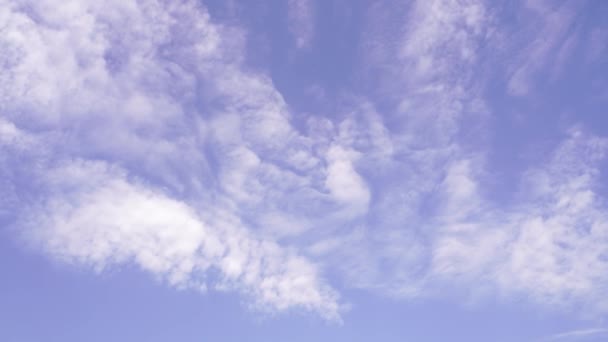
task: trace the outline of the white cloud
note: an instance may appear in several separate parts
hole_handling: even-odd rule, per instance
[[[449,216],[448,220],[453,220],[464,217],[479,209],[481,205],[478,192],[478,185],[473,177],[473,173],[471,169],[471,161],[465,159],[456,161],[450,164],[447,168],[445,177],[441,185],[444,189],[445,205],[443,209],[444,213]]]
[[[586,137],[582,132],[574,131],[555,153],[548,163],[548,167],[531,172],[531,181],[545,185],[531,193],[532,197],[526,205],[511,215],[518,217],[519,224],[517,234],[508,249],[509,255],[504,266],[503,273],[499,279],[502,287],[517,291],[524,291],[536,299],[544,303],[568,306],[575,302],[582,302],[585,309],[594,312],[604,312],[607,308],[607,303],[598,296],[608,280],[602,275],[608,266],[608,260],[602,251],[608,242],[608,218],[604,213],[605,204],[594,189],[599,176],[597,165],[606,153],[608,146],[606,141],[598,138]]]
[[[244,66],[245,31],[215,22],[197,1],[174,2],[155,0],[108,2],[69,1],[59,9],[50,1],[12,1],[0,7],[0,18],[6,19],[0,39],[0,62],[6,66],[0,75],[0,158],[2,178],[0,214],[14,212],[19,228],[51,256],[99,270],[130,262],[176,287],[236,290],[249,298],[256,307],[278,312],[302,307],[330,319],[339,319],[341,302],[320,271],[335,271],[347,284],[401,297],[441,295],[454,291],[491,293],[506,299],[521,295],[543,305],[576,306],[605,314],[608,304],[602,297],[606,284],[608,229],[604,200],[595,188],[607,143],[575,129],[552,156],[524,174],[516,205],[499,206],[486,195],[485,149],[475,149],[463,142],[462,132],[483,120],[485,109],[477,76],[478,48],[495,24],[482,1],[417,1],[410,10],[378,15],[380,5],[372,6],[366,55],[367,71],[380,71],[371,83],[380,99],[351,98],[330,118],[309,116],[305,130],[293,125],[288,105],[269,77]],[[291,29],[299,48],[308,47],[314,33],[311,2],[289,1]],[[516,78],[511,79],[519,90],[530,86],[526,77]],[[550,44],[530,53],[543,59]],[[524,74],[538,65],[519,65]]]
[[[352,286],[372,289],[402,297],[429,295],[446,296],[454,292],[472,297],[492,295],[505,299],[521,296],[542,306],[584,310],[604,314],[607,309],[600,293],[608,282],[603,276],[608,260],[602,251],[607,244],[605,202],[596,189],[599,178],[598,164],[605,152],[606,141],[574,129],[551,157],[530,170],[521,182],[517,204],[495,203],[486,192],[488,172],[484,165],[485,156],[492,152],[482,148],[473,149],[462,142],[463,123],[483,118],[485,107],[478,90],[485,77],[477,67],[479,43],[495,29],[496,23],[482,1],[421,1],[413,5],[406,22],[397,20],[404,12],[383,13],[383,6],[372,7],[371,16],[372,23],[366,47],[368,69],[378,72],[375,81],[379,84],[380,102],[395,110],[385,113],[384,120],[394,119],[387,133],[394,149],[384,163],[373,174],[382,177],[376,184],[367,179],[374,197],[365,228],[353,228],[349,237],[343,240],[327,239],[310,247],[315,252],[340,261],[333,266],[345,273]],[[353,246],[350,251],[336,246]],[[559,22],[559,15],[550,21]]]
[[[30,140],[26,133],[21,130],[15,126],[12,122],[0,118],[0,146],[7,146],[14,147],[25,143]]]
[[[314,264],[269,240],[255,238],[230,211],[220,207],[195,208],[172,198],[135,180],[127,181],[125,172],[102,162],[74,161],[46,171],[50,196],[29,211],[29,216],[20,223],[30,240],[53,256],[62,260],[90,266],[99,271],[115,265],[132,263],[174,286],[183,288],[206,289],[209,283],[215,287],[234,289],[250,297],[258,308],[281,311],[301,307],[317,313],[328,319],[338,319],[340,310],[337,294],[323,282]],[[218,279],[208,279],[211,270],[219,271]]]
[[[100,269],[130,261],[175,286],[200,288],[211,282],[215,288],[234,289],[246,295],[256,307],[274,311],[303,308],[329,319],[339,319],[340,305],[337,293],[321,278],[318,266],[292,248],[279,245],[272,234],[259,234],[259,224],[276,225],[266,231],[279,231],[281,222],[288,222],[307,198],[324,198],[301,173],[308,168],[321,167],[305,138],[292,129],[284,100],[267,77],[243,68],[243,33],[236,28],[215,24],[198,1],[175,2],[154,0],[117,2],[69,1],[58,8],[52,1],[8,1],[0,10],[0,16],[6,19],[0,43],[4,65],[1,76],[4,90],[0,105],[2,142],[12,144],[22,136],[30,136],[35,145],[11,153],[11,168],[27,173],[10,172],[6,178],[12,192],[27,193],[33,201],[10,204],[19,229],[54,257]],[[291,211],[281,207],[293,189],[301,193]],[[274,218],[255,214],[265,209],[276,210]],[[219,271],[219,279],[205,279],[210,269]],[[26,177],[37,189],[25,187],[21,178]],[[318,169],[317,183],[322,187],[323,169]],[[305,221],[296,231],[309,227]]]
[[[374,89],[384,110],[383,119],[391,124],[361,125],[363,131],[380,126],[377,143],[386,152],[381,160],[367,150],[359,163],[369,180],[373,201],[367,231],[357,242],[352,255],[365,265],[351,273],[350,283],[360,286],[379,289],[398,295],[418,295],[425,284],[429,265],[433,259],[433,244],[440,227],[480,212],[481,200],[477,194],[479,186],[476,181],[482,159],[481,152],[468,150],[459,143],[459,135],[464,121],[481,118],[483,107],[477,84],[472,81],[477,59],[476,51],[491,25],[483,1],[419,1],[407,6],[392,4],[389,12],[386,6],[377,5],[371,7],[365,54],[366,68],[378,85],[378,90]],[[361,253],[356,250],[364,249],[367,253]]]
[[[347,204],[358,214],[365,214],[370,200],[370,194],[365,182],[354,169],[353,160],[357,158],[356,152],[346,150],[339,146],[333,145],[329,149],[327,155],[328,166],[327,170],[328,174],[325,183],[329,190],[331,195],[339,202]]]
[[[485,207],[482,213],[471,217],[453,216],[431,235],[434,242],[431,247],[433,255],[430,271],[431,278],[454,285],[460,282],[463,287],[480,291],[489,286],[493,293],[509,297],[524,296],[535,302],[548,307],[581,308],[586,312],[601,313],[606,312],[607,304],[600,295],[608,281],[604,276],[608,263],[604,250],[608,242],[608,218],[604,213],[605,204],[593,190],[598,177],[597,164],[607,151],[608,146],[605,140],[586,136],[576,130],[556,151],[553,156],[537,169],[529,172],[530,178],[522,184],[523,197],[517,206],[510,208]],[[527,182],[541,186],[529,187]]]

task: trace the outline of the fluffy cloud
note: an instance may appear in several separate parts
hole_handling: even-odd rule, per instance
[[[102,162],[72,161],[46,172],[45,177],[50,193],[46,199],[30,210],[30,215],[21,224],[29,236],[27,239],[61,260],[88,265],[99,271],[116,264],[132,263],[175,286],[205,290],[208,282],[213,282],[215,287],[237,290],[251,297],[260,308],[284,310],[295,307],[302,307],[319,313],[329,319],[336,319],[339,311],[337,294],[321,282],[316,266],[295,253],[283,249],[275,243],[252,236],[231,211],[221,207],[205,207],[198,211],[194,208],[154,190],[135,180],[128,181],[124,171]],[[218,279],[208,279],[211,270],[216,271]]]
[[[15,199],[3,204],[22,234],[56,258],[103,269],[114,264],[133,263],[176,287],[233,289],[247,295],[257,307],[272,311],[303,308],[333,320],[339,317],[340,306],[337,293],[324,282],[316,265],[292,249],[282,247],[268,234],[257,235],[253,229],[266,222],[256,216],[250,224],[243,223],[256,209],[277,206],[288,188],[310,189],[305,196],[332,199],[315,190],[298,170],[314,167],[322,156],[314,156],[304,137],[300,137],[290,126],[284,101],[266,76],[243,70],[240,30],[213,23],[205,9],[195,1],[173,2],[152,0],[103,3],[72,0],[57,8],[51,1],[4,1],[1,16],[6,19],[1,40],[3,89],[1,130],[4,155],[3,165],[14,170],[3,179],[12,187],[3,187],[3,197]],[[284,159],[285,141],[294,141],[293,158]],[[217,279],[207,279],[208,275],[218,273]],[[29,138],[31,146],[21,147]],[[282,183],[286,189],[275,188]]]

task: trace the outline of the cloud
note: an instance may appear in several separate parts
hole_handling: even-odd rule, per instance
[[[352,284],[400,296],[416,296],[423,293],[433,255],[433,245],[441,225],[477,214],[482,201],[478,193],[477,177],[482,174],[483,151],[472,150],[460,141],[461,132],[471,128],[464,123],[483,121],[484,107],[478,84],[474,81],[475,67],[478,60],[477,51],[491,25],[484,3],[480,1],[420,1],[409,5],[371,6],[363,51],[364,75],[370,79],[374,89],[369,89],[372,103],[382,107],[381,120],[377,122],[381,145],[386,152],[382,158],[362,158],[359,169],[367,177],[373,199],[365,228],[355,227],[348,243],[354,246],[352,251],[337,251],[336,259],[352,258],[352,262],[336,266],[344,271]]]
[[[298,49],[303,49],[309,47],[314,36],[315,29],[314,28],[314,2],[311,0],[289,0],[288,5],[288,14],[287,18],[289,22],[289,29],[295,40],[295,44]]]
[[[370,197],[369,191],[366,186],[364,181],[354,169],[352,160],[357,157],[354,151],[348,151],[336,145],[330,147],[327,154],[327,158],[329,165],[327,170],[328,174],[326,180],[326,185],[329,190],[331,195],[338,201],[354,207],[353,210],[366,212]]]
[[[90,266],[99,272],[113,265],[132,263],[176,287],[206,290],[208,282],[216,287],[238,290],[250,297],[259,308],[281,311],[296,307],[301,307],[318,313],[328,319],[337,319],[339,310],[337,294],[323,283],[314,264],[272,242],[253,237],[231,211],[221,207],[207,207],[199,210],[136,181],[128,181],[124,171],[102,162],[72,161],[48,171],[45,176],[51,193],[48,198],[29,211],[32,216],[28,216],[21,225],[27,232],[29,241],[33,241],[51,255],[65,261]],[[217,279],[213,279],[213,271],[217,271]]]
[[[512,71],[507,85],[510,95],[523,96],[533,92],[539,82],[539,78],[547,77],[555,80],[564,69],[564,65],[575,49],[579,38],[579,33],[576,29],[575,21],[579,4],[561,4],[557,5],[540,1],[528,1],[523,6],[530,11],[535,18],[523,24],[527,26],[525,41],[527,45],[522,48],[518,46],[516,50],[521,52],[515,55],[515,61],[511,67]],[[528,22],[536,23],[533,27]],[[551,70],[547,70],[547,66],[551,66]],[[534,39],[529,39],[531,34]],[[554,57],[557,50],[557,58]]]
[[[243,33],[237,28],[215,24],[203,6],[194,1],[175,2],[150,0],[103,3],[70,0],[59,8],[50,1],[9,1],[1,10],[6,23],[0,43],[3,59],[2,80],[8,85],[0,103],[2,144],[7,145],[4,164],[11,166],[2,192],[14,200],[2,204],[17,230],[53,257],[101,270],[116,264],[132,263],[176,287],[232,289],[244,294],[259,310],[280,311],[301,308],[335,321],[342,307],[337,293],[324,281],[317,265],[292,248],[278,244],[273,234],[254,233],[270,219],[252,215],[260,209],[278,207],[288,190],[302,188],[302,202],[308,198],[331,199],[308,185],[309,179],[298,173],[317,165],[322,155],[314,156],[307,141],[290,126],[285,102],[267,77],[242,68]],[[281,213],[283,219],[273,223],[290,222],[289,212]],[[19,150],[20,141],[32,142]]]
[[[539,340],[540,341],[568,341],[585,340],[588,338],[596,337],[608,334],[608,329],[596,328],[594,329],[584,329],[571,331],[550,336]]]
[[[602,314],[606,312],[606,304],[601,294],[608,282],[603,275],[608,264],[604,250],[608,240],[608,218],[605,214],[605,203],[594,189],[599,179],[598,165],[605,157],[608,142],[604,139],[592,137],[574,129],[569,136],[548,160],[542,161],[539,167],[530,169],[521,184],[520,202],[510,207],[499,207],[486,200],[475,190],[480,185],[468,172],[461,161],[450,168],[443,182],[447,192],[446,203],[436,220],[426,221],[425,234],[428,244],[422,244],[419,239],[411,238],[396,243],[414,250],[423,248],[413,263],[429,265],[418,273],[405,278],[402,291],[397,287],[392,290],[395,294],[408,296],[423,293],[444,293],[446,285],[460,293],[464,291],[473,296],[488,292],[503,298],[523,297],[542,306],[572,310],[578,308],[588,314]],[[403,257],[398,252],[388,256],[397,273],[408,274],[399,269]],[[385,280],[390,287],[395,287],[395,279]],[[408,280],[418,284],[418,289],[412,287]]]
[[[392,122],[383,129],[393,149],[384,161],[367,169],[364,157],[359,169],[367,178],[373,200],[366,221],[340,237],[330,237],[311,246],[311,250],[329,259],[333,267],[343,273],[352,286],[370,289],[401,298],[428,296],[478,298],[489,295],[506,300],[520,297],[544,307],[605,314],[607,307],[600,294],[608,281],[601,276],[607,265],[602,249],[606,244],[605,229],[608,219],[603,213],[606,204],[596,189],[600,182],[599,167],[606,150],[606,141],[578,128],[571,129],[551,157],[530,166],[515,190],[518,203],[497,203],[490,192],[492,179],[487,157],[493,151],[468,142],[461,133],[471,131],[470,122],[488,130],[485,120],[488,109],[481,92],[486,76],[478,65],[486,62],[477,54],[481,45],[488,36],[501,29],[484,2],[425,1],[416,3],[406,10],[386,12],[383,6],[372,6],[367,43],[366,67],[379,91],[373,94],[384,109],[383,120]]]
[[[345,284],[400,298],[433,296],[474,298],[490,295],[507,300],[522,297],[541,306],[584,310],[605,315],[608,303],[601,298],[606,286],[608,219],[599,185],[608,142],[584,129],[571,128],[550,156],[526,166],[513,191],[513,203],[497,203],[491,194],[494,177],[488,156],[495,151],[483,144],[493,106],[486,101],[487,61],[481,47],[500,36],[500,22],[484,1],[421,0],[410,5],[371,5],[358,61],[362,88],[335,99],[328,95],[322,100],[337,102],[331,115],[294,113],[270,77],[247,64],[245,28],[217,22],[198,1],[184,1],[68,1],[61,8],[49,1],[11,1],[0,7],[0,18],[6,19],[0,37],[0,166],[0,212],[31,245],[55,258],[98,271],[132,263],[175,288],[233,290],[245,296],[254,307],[275,313],[301,308],[338,321],[344,304],[328,276]],[[544,24],[550,38],[543,46],[527,49],[511,68],[510,92],[525,95],[549,50],[562,45],[561,60],[568,60],[573,45],[559,43],[568,34],[553,25],[572,14],[564,9]],[[290,30],[299,48],[308,48],[314,35],[314,3],[289,1]],[[537,6],[530,12],[548,10]]]
[[[511,215],[518,218],[518,234],[507,250],[510,254],[499,280],[504,288],[527,293],[543,303],[568,306],[575,302],[582,302],[585,309],[591,312],[605,312],[607,303],[598,296],[608,280],[601,275],[608,266],[606,257],[602,251],[607,242],[606,230],[608,219],[604,213],[605,203],[595,189],[599,175],[598,164],[604,159],[608,146],[605,139],[585,136],[581,131],[574,130],[569,138],[558,148],[545,168],[531,171],[527,184],[536,184],[538,187],[530,187],[529,198],[521,208]]]

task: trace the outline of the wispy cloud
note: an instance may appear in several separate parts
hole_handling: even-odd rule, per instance
[[[407,11],[385,13],[383,5],[371,12],[372,28],[366,46],[371,49],[365,60],[370,70],[378,71],[379,100],[393,109],[384,113],[384,118],[399,117],[385,132],[395,149],[383,168],[383,181],[371,188],[374,200],[367,228],[357,227],[338,244],[331,238],[315,247],[326,253],[329,246],[353,246],[351,251],[336,247],[336,260],[350,260],[338,264],[354,286],[369,288],[402,297],[456,293],[474,297],[483,292],[503,298],[524,297],[542,306],[567,308],[582,307],[589,312],[605,313],[606,307],[599,293],[606,281],[601,275],[607,264],[601,249],[606,244],[605,227],[608,220],[603,214],[604,202],[595,190],[600,178],[598,166],[606,153],[606,141],[579,129],[572,129],[550,157],[531,167],[519,184],[519,203],[507,206],[495,203],[487,193],[489,175],[485,158],[491,151],[482,147],[469,145],[459,134],[470,129],[466,124],[475,121],[483,127],[488,108],[480,91],[486,76],[478,65],[484,62],[477,53],[482,43],[499,29],[492,13],[482,1],[455,2],[447,1],[414,3]],[[565,37],[556,33],[555,44],[561,43]],[[369,172],[363,163],[358,165],[363,174]],[[396,20],[407,14],[408,20]]]
[[[538,24],[524,31],[527,36],[522,40],[527,44],[522,50],[513,66],[513,71],[508,84],[508,89],[511,94],[520,96],[526,95],[536,88],[537,78],[557,78],[562,71],[565,63],[575,48],[575,44],[579,37],[574,24],[580,3],[565,3],[559,4],[532,1],[524,3],[526,7],[534,17],[533,22]],[[547,70],[547,65],[552,65],[552,70]],[[529,39],[529,35],[533,35],[533,40]]]
[[[574,14],[569,7],[538,3],[524,12],[537,18],[545,39],[504,43],[508,47],[519,46],[507,71],[492,71],[488,66],[503,57],[483,49],[493,39],[506,39],[495,10],[482,0],[442,0],[370,5],[357,64],[362,86],[337,100],[326,94],[321,101],[341,102],[330,115],[296,115],[268,75],[247,65],[247,29],[216,21],[199,2],[150,0],[98,2],[72,0],[59,7],[51,1],[11,1],[0,9],[0,18],[5,18],[0,37],[0,94],[0,216],[10,218],[26,241],[56,258],[99,271],[130,262],[174,287],[207,290],[233,290],[249,298],[254,307],[270,311],[307,310],[338,321],[344,303],[328,275],[347,284],[400,298],[488,294],[508,300],[521,297],[545,307],[577,308],[600,315],[608,312],[608,301],[602,298],[607,281],[608,220],[604,195],[599,189],[608,141],[582,127],[568,128],[544,158],[519,166],[522,172],[514,183],[512,203],[497,203],[488,184],[495,182],[488,156],[495,152],[485,144],[493,108],[485,87],[489,77],[503,77],[509,93],[525,97],[534,86],[534,76],[557,49],[556,71],[566,64],[579,40],[569,29]],[[315,36],[314,2],[289,1],[288,26],[298,48],[307,48]]]
[[[289,29],[294,38],[296,47],[302,49],[309,47],[314,36],[315,30],[314,24],[315,20],[314,12],[315,10],[313,0],[289,0],[288,5],[288,13]]]
[[[571,331],[563,333],[556,334],[539,340],[538,341],[575,341],[584,340],[593,337],[597,337],[608,334],[608,329],[598,328],[591,329],[584,329]]]

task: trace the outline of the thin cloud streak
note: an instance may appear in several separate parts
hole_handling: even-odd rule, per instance
[[[571,331],[557,334],[544,338],[538,340],[539,342],[560,341],[571,341],[584,340],[585,338],[596,337],[608,334],[608,329],[598,328],[592,329],[584,329]]]

